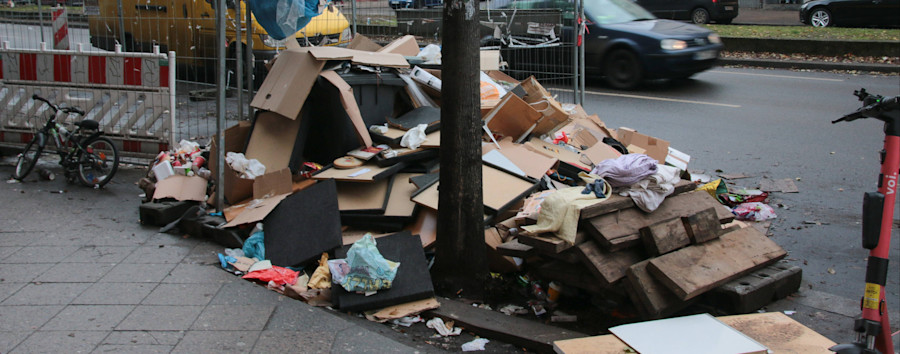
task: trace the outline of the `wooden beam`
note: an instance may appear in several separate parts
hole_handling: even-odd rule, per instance
[[[578,253],[583,263],[592,274],[600,281],[600,285],[606,287],[615,283],[625,277],[626,270],[632,265],[644,259],[643,255],[637,250],[633,249],[616,252],[605,252],[592,241],[588,241],[577,246]]]
[[[693,301],[683,301],[657,280],[647,271],[647,266],[651,260],[646,260],[637,263],[628,268],[625,284],[632,301],[643,310],[648,319],[658,319],[672,314],[684,308]]]
[[[651,273],[682,300],[690,299],[727,282],[775,262],[786,255],[785,250],[754,228],[745,228],[724,235],[715,240],[697,245],[693,245],[653,259],[649,263],[648,268]]]
[[[633,200],[629,197],[624,197],[617,194],[613,194],[606,201],[592,205],[581,210],[580,215],[580,219],[588,219],[597,216],[606,214],[615,211],[635,207]],[[692,191],[696,189],[696,185],[692,182],[683,180],[676,184],[673,193],[670,197],[675,195]]]
[[[497,246],[497,252],[503,255],[515,257],[526,258],[533,256],[535,252],[534,253],[533,247],[520,243],[517,238]]]
[[[685,228],[685,224],[680,217],[649,226],[641,229],[640,234],[641,240],[649,255],[656,256],[668,253],[686,246],[690,245],[691,241]]]
[[[686,231],[691,243],[698,244],[717,238],[723,233],[723,229],[719,221],[718,215],[715,208],[709,208],[691,216],[682,217],[683,226]]]

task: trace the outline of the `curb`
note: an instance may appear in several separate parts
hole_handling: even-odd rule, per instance
[[[720,66],[729,65],[734,65],[758,67],[786,69],[834,70],[861,71],[884,73],[900,73],[900,66],[889,64],[846,63],[817,62],[805,61],[781,60],[753,59],[743,59],[721,58],[718,60]]]

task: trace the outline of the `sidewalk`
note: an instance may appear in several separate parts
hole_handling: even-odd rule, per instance
[[[435,348],[424,343],[405,343],[389,337],[398,335],[382,325],[333,313],[280,295],[221,270],[216,254],[224,249],[211,241],[158,233],[156,227],[145,227],[138,223],[139,189],[133,184],[145,172],[139,168],[123,168],[106,189],[96,190],[68,183],[60,174],[54,181],[39,180],[36,169],[23,183],[3,183],[0,196],[0,269],[0,353],[90,352],[193,353],[259,352],[438,352]],[[4,156],[0,162],[0,173],[5,179],[12,173],[11,156]],[[59,167],[43,161],[55,173],[61,174]]]

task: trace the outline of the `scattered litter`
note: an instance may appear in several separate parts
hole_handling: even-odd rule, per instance
[[[784,314],[790,316],[795,314],[796,312],[797,311],[790,310],[787,310],[783,311]]]
[[[423,322],[425,321],[419,316],[406,316],[408,317],[404,317],[397,319],[391,320],[391,323],[397,325],[406,327],[410,327],[413,324]]]
[[[453,327],[453,320],[445,324],[443,320],[439,317],[436,317],[426,322],[426,327],[434,329],[442,336],[455,336],[461,333],[462,329],[457,327]]]
[[[462,344],[462,351],[485,351],[485,345],[490,341],[485,338],[477,338],[469,342]]]
[[[385,289],[390,289],[400,263],[390,261],[385,259],[380,253],[376,246],[376,242],[371,234],[366,234],[363,238],[353,244],[349,250],[346,259],[350,268],[349,272],[343,280],[341,286],[349,292],[370,292]]]
[[[528,313],[527,309],[523,307],[515,305],[509,304],[499,309],[499,311],[507,315],[524,315]]]
[[[752,202],[748,203],[743,203],[734,208],[733,212],[738,220],[755,221],[761,221],[776,218],[777,216],[772,207],[766,204],[758,202]]]

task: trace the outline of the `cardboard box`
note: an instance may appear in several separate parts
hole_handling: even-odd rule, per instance
[[[633,129],[625,127],[621,127],[617,130],[618,140],[627,147],[633,145],[645,150],[644,153],[650,157],[656,160],[661,164],[665,163],[667,157],[669,153],[669,147],[670,143],[667,141],[639,133]]]
[[[230,208],[244,208],[241,212],[237,213],[224,227],[231,227],[263,220],[281,201],[292,193],[292,186],[291,173],[289,169],[284,169],[277,171],[268,173],[253,180],[252,188],[254,201],[252,206],[245,204],[233,206]],[[235,215],[226,211],[225,215]]]
[[[405,56],[417,56],[420,50],[414,35],[406,35],[395,40],[383,47],[376,50],[374,52],[399,54]]]
[[[223,183],[221,184],[224,196],[228,203],[237,203],[252,196],[253,190],[253,180],[241,178],[238,173],[226,164]],[[246,146],[248,137],[252,128],[251,123],[247,121],[242,121],[237,124],[225,130],[225,153],[230,152],[243,152]],[[213,177],[217,179],[217,154],[216,139],[214,138],[210,148],[210,158],[208,162]]]
[[[290,49],[280,53],[278,57],[256,95],[251,102],[251,106],[258,109],[276,112],[290,119],[296,119],[300,113],[306,99],[325,63],[325,60],[318,60],[309,53],[309,48],[295,50]]]

